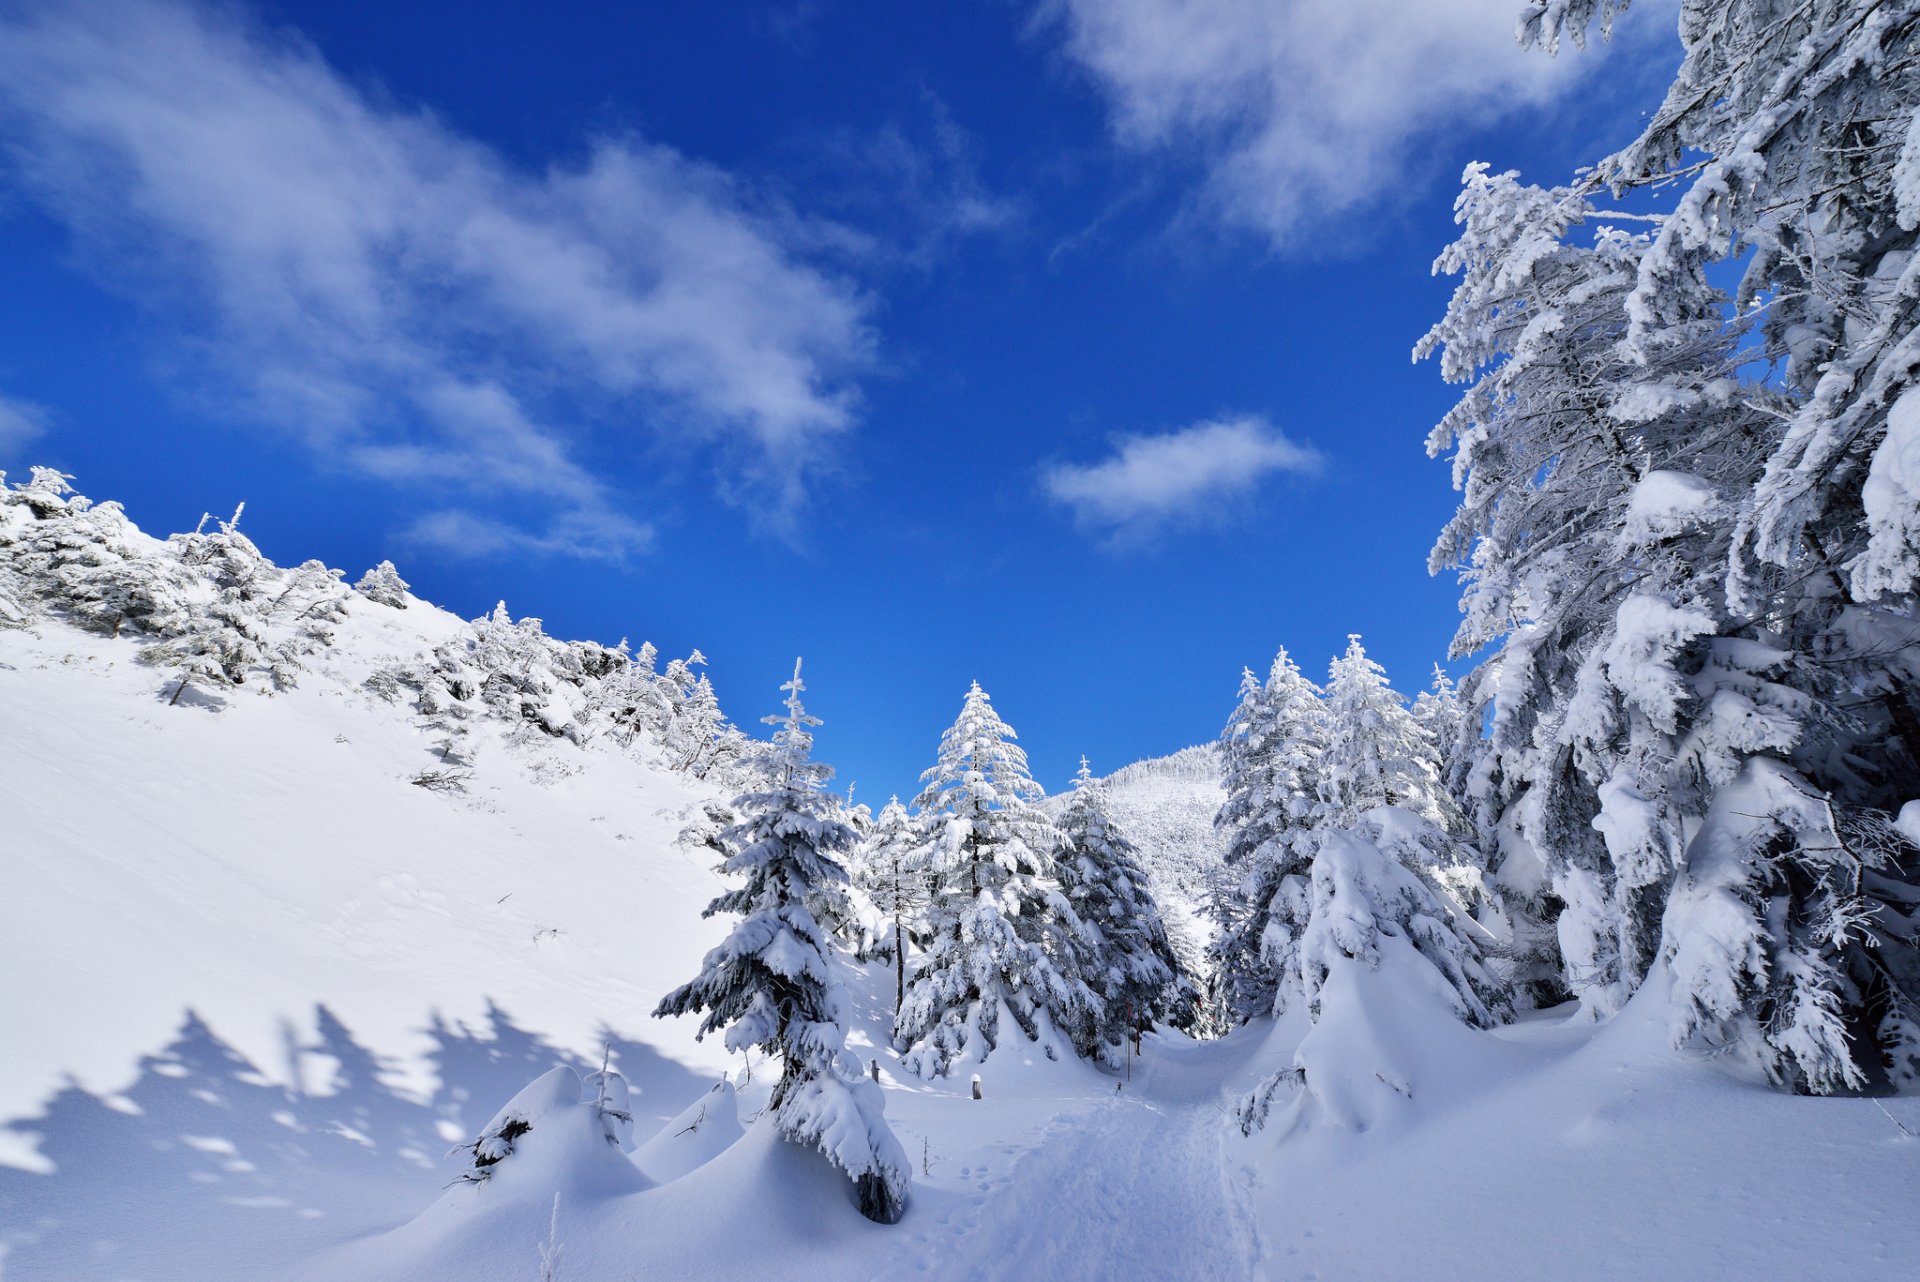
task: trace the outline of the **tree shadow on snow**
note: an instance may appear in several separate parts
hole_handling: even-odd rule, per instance
[[[333,1243],[403,1223],[433,1201],[465,1164],[448,1150],[472,1137],[527,1081],[558,1064],[597,1069],[516,1025],[492,1003],[479,1027],[434,1017],[427,1029],[438,1086],[425,1102],[393,1088],[393,1065],[363,1046],[328,1008],[316,1007],[316,1036],[304,1038],[287,1029],[285,1069],[271,1077],[229,1045],[192,1010],[168,1046],[140,1060],[137,1080],[120,1096],[100,1097],[71,1082],[52,1098],[39,1117],[4,1123],[5,1129],[34,1137],[53,1170],[45,1175],[0,1165],[0,1273],[10,1282],[69,1282],[84,1278],[191,1279],[195,1282],[271,1278],[280,1267]],[[638,1132],[645,1135],[712,1084],[656,1050],[607,1033],[614,1063],[642,1093],[634,1102]]]

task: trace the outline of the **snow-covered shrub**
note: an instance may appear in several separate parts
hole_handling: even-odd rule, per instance
[[[354,590],[376,603],[398,609],[406,609],[409,585],[399,574],[391,560],[384,560],[366,571],[354,585]]]
[[[1311,1026],[1288,1067],[1261,1084],[1240,1106],[1240,1125],[1249,1132],[1266,1124],[1277,1095],[1289,1087],[1302,1087],[1340,1125],[1363,1126],[1376,1110],[1376,1084],[1393,1094],[1411,1099],[1420,1064],[1408,1052],[1426,1029],[1494,1025],[1507,1010],[1504,986],[1482,956],[1487,936],[1435,883],[1435,857],[1454,847],[1451,839],[1426,817],[1396,807],[1380,807],[1362,814],[1351,827],[1323,830],[1305,884],[1289,888],[1301,901],[1293,908],[1304,927],[1286,960],[1287,1008],[1303,1014]]]

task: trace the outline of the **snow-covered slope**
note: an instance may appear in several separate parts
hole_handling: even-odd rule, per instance
[[[675,841],[715,788],[630,755],[557,741],[508,746],[498,726],[479,728],[464,793],[430,790],[411,781],[437,763],[411,713],[360,688],[367,671],[459,632],[461,620],[417,601],[404,611],[356,599],[330,653],[312,660],[297,689],[169,704],[166,675],[134,662],[136,645],[45,620],[0,636],[0,931],[9,979],[0,985],[0,1159],[0,1236],[7,1278],[118,1276],[138,1258],[141,1277],[191,1275],[191,1264],[315,1244],[416,1209],[450,1142],[470,1135],[526,1079],[564,1055],[597,1062],[609,1044],[640,1089],[640,1119],[671,1117],[734,1062],[715,1045],[693,1043],[690,1022],[648,1019],[657,998],[690,975],[721,929],[699,913],[718,885],[710,854]],[[117,1195],[137,1187],[144,1213],[131,1217]],[[190,1225],[175,1215],[183,1199],[196,1208]],[[352,1187],[318,1189],[348,1171]]]

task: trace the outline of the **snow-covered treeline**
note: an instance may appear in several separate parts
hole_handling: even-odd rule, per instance
[[[20,626],[43,614],[140,645],[139,659],[155,668],[166,702],[221,699],[241,690],[281,691],[296,685],[312,660],[334,648],[337,626],[349,610],[371,606],[403,610],[415,599],[391,562],[381,562],[349,588],[341,571],[312,560],[291,568],[275,567],[239,528],[242,513],[160,541],[143,534],[113,501],[95,503],[73,491],[69,475],[34,467],[28,481],[9,486],[0,472],[0,626]],[[658,668],[656,650],[550,638],[537,618],[512,619],[503,603],[452,638],[416,654],[382,657],[364,683],[368,691],[389,703],[409,703],[434,740],[435,765],[420,780],[428,786],[458,787],[472,731],[483,721],[506,729],[510,738],[612,744],[693,776],[732,780],[751,764],[754,743],[725,719],[698,652]]]
[[[895,1040],[909,1067],[925,1075],[949,1075],[961,1064],[978,1063],[1010,1037],[1037,1043],[1049,1057],[1065,1054],[1118,1062],[1132,1033],[1168,1019],[1185,1026],[1193,1014],[1198,994],[1180,964],[1137,850],[1109,813],[1104,789],[1084,763],[1073,794],[1050,813],[1013,732],[976,682],[946,733],[911,810],[895,800],[871,824],[855,858],[856,884],[867,905],[861,944],[896,966]]]
[[[1456,205],[1460,234],[1435,267],[1460,279],[1449,309],[1416,350],[1466,390],[1429,439],[1432,453],[1451,451],[1461,505],[1431,555],[1467,585],[1454,655],[1482,658],[1462,684],[1460,731],[1447,746],[1447,776],[1531,949],[1515,979],[1539,998],[1571,994],[1596,1016],[1612,1015],[1658,969],[1672,985],[1674,1041],[1723,1053],[1791,1089],[1824,1093],[1880,1081],[1920,1084],[1920,835],[1901,809],[1920,794],[1920,627],[1914,586],[1920,577],[1920,255],[1920,5],[1849,0],[1689,0],[1680,7],[1684,64],[1640,138],[1563,187],[1536,187],[1475,164]],[[1521,37],[1551,49],[1611,17],[1612,3],[1552,0],[1527,6]]]

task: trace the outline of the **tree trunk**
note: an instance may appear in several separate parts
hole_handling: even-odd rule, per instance
[[[901,922],[896,916],[896,999],[895,1010],[897,1016],[903,1004],[904,998],[904,934]]]

